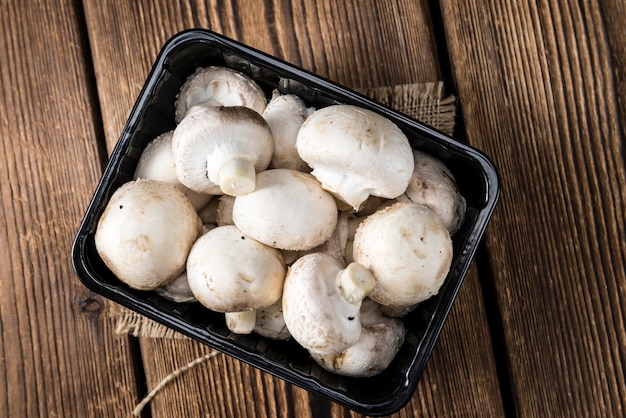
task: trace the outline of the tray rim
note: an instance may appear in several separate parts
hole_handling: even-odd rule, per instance
[[[480,151],[451,137],[423,123],[327,79],[246,45],[206,29],[188,29],[172,36],[162,47],[135,102],[82,220],[73,242],[71,251],[73,268],[80,281],[89,289],[109,299],[200,342],[292,384],[322,395],[359,413],[371,415],[388,415],[401,409],[409,402],[427,363],[488,224],[500,195],[499,175],[495,166],[487,156]],[[361,102],[366,101],[375,110],[422,131],[425,135],[447,147],[453,147],[471,158],[480,168],[486,179],[486,187],[483,207],[479,209],[476,219],[467,240],[466,249],[463,253],[463,261],[456,262],[460,267],[454,285],[446,288],[447,293],[440,298],[434,309],[435,314],[424,331],[422,339],[412,358],[403,385],[394,393],[394,397],[378,402],[367,403],[359,402],[347,395],[328,388],[315,379],[289,369],[261,355],[247,351],[227,341],[192,327],[180,318],[174,317],[146,302],[114,290],[100,282],[95,272],[91,271],[85,256],[85,243],[95,219],[94,209],[104,197],[104,186],[111,181],[122,156],[142,115],[142,111],[158,85],[159,75],[163,70],[168,56],[177,48],[187,43],[199,41],[212,42],[251,58],[269,67],[283,71],[287,67],[290,73],[307,82],[314,78],[317,87],[342,96],[351,101]]]

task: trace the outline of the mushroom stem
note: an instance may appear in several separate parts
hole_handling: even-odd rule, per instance
[[[366,297],[373,288],[375,284],[375,279],[372,273],[366,268],[360,264],[354,262],[346,266],[348,267],[338,273],[338,285],[342,297],[348,302],[352,304],[360,304],[362,300]]]
[[[218,175],[219,186],[223,193],[233,196],[240,196],[248,194],[255,190],[255,179],[256,175],[255,171],[254,162],[248,157],[240,156],[229,159],[219,170]]]
[[[226,324],[230,331],[237,334],[247,334],[251,333],[254,328],[256,321],[256,310],[247,310],[249,311],[237,312],[229,312],[225,313]]]

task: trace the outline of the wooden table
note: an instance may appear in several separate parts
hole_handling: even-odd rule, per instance
[[[626,140],[626,3],[622,0],[590,1],[451,0],[251,1],[82,0],[76,1],[9,0],[0,2],[0,209],[0,416],[127,417],[144,394],[168,373],[210,350],[190,340],[169,340],[115,336],[108,312],[112,304],[82,287],[71,267],[70,246],[89,199],[161,44],[177,31],[194,27],[208,28],[354,88],[443,80],[460,101],[456,137],[486,152],[500,169],[503,193],[480,250],[465,281],[425,373],[410,403],[396,416],[479,417],[626,416]],[[353,416],[349,411],[223,355],[195,368],[158,394],[143,415],[156,417],[230,416]]]

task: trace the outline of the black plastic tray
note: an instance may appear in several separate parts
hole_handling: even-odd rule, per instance
[[[251,48],[207,30],[190,30],[175,35],[164,45],[149,75],[126,124],[76,235],[72,251],[73,265],[80,280],[90,289],[126,307],[192,338],[296,385],[327,397],[336,402],[363,414],[384,415],[398,411],[410,400],[489,220],[499,195],[498,176],[492,163],[481,153],[419,122],[371,100],[353,91]],[[241,71],[256,80],[269,97],[274,89],[299,95],[307,104],[318,108],[337,103],[354,104],[377,112],[392,120],[405,132],[414,147],[440,158],[454,174],[468,207],[465,222],[453,238],[454,257],[449,274],[439,294],[425,302],[403,319],[407,329],[406,341],[389,368],[379,375],[371,378],[348,378],[326,372],[313,362],[305,351],[292,341],[272,341],[256,335],[236,335],[228,331],[222,314],[212,313],[198,304],[177,304],[161,298],[154,292],[135,291],[122,284],[105,266],[95,250],[94,235],[97,223],[112,193],[124,183],[131,180],[140,154],[147,144],[158,135],[175,127],[174,104],[176,94],[187,77],[198,67],[209,65],[225,66]]]

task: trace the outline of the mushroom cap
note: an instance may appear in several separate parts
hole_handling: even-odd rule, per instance
[[[459,228],[464,218],[466,207],[466,201],[460,193],[453,175],[447,167],[438,159],[421,151],[413,150],[415,165],[413,175],[405,193],[408,198],[414,203],[425,205],[435,212],[441,219],[446,226],[450,234],[454,234]]]
[[[365,299],[361,307],[361,320],[362,328],[359,340],[353,345],[339,354],[322,355],[317,353],[311,353],[312,358],[325,369],[337,374],[354,377],[369,377],[380,373],[388,367],[404,342],[406,331],[404,325],[400,320],[387,317],[380,312],[380,305],[370,299]]]
[[[445,226],[433,211],[424,206],[411,203],[397,203],[367,217],[359,226],[356,232],[353,245],[353,257],[355,261],[370,269],[376,278],[376,284],[369,297],[382,305],[399,307],[410,306],[423,301],[438,293],[450,268],[453,254],[452,241]]]
[[[337,224],[338,214],[335,202],[331,195],[324,191],[318,181],[309,174],[287,169],[270,169],[258,174],[256,180],[256,190],[248,195],[236,197],[233,209],[233,218],[235,225],[247,235],[271,247],[287,250],[307,250],[323,243],[330,238]]]
[[[200,234],[202,226],[200,218],[187,198],[175,187],[166,183],[150,180],[135,180],[123,185],[113,193],[98,223],[95,235],[95,244],[98,253],[106,265],[121,281],[134,288],[142,290],[151,290],[166,284],[182,273],[188,254],[193,243]]]
[[[305,120],[312,111],[307,108],[303,100],[297,96],[292,94],[285,95],[276,95],[271,99],[263,113],[263,117],[270,127],[274,141],[274,152],[270,165],[271,168],[283,168],[292,169],[304,172],[310,172],[310,168],[300,157],[296,148],[296,141],[299,130]]]
[[[401,318],[407,315],[419,306],[419,302],[418,304],[407,306],[381,306],[381,310],[384,315],[391,317],[397,318]]]
[[[211,66],[198,68],[195,73],[188,77],[178,93],[175,105],[175,117],[177,124],[184,118],[188,110],[194,106],[203,104],[209,106],[245,106],[262,115],[267,103],[267,99],[262,89],[249,77],[239,72],[226,67]]]
[[[335,229],[328,240],[327,239],[324,243],[309,250],[298,251],[295,255],[296,259],[308,253],[321,252],[331,255],[334,258],[344,267],[348,264],[345,259],[347,245],[349,233],[348,214],[344,212],[339,212],[337,223]],[[282,257],[285,257],[284,252]],[[292,263],[295,259],[291,261]]]
[[[134,175],[134,179],[144,179],[160,181],[173,185],[183,192],[191,202],[195,209],[198,210],[205,206],[211,199],[212,196],[204,193],[199,193],[190,189],[181,183],[176,174],[176,169],[172,152],[172,143],[173,131],[169,131],[160,135],[151,141],[146,147],[140,156]]]
[[[323,187],[342,199],[357,210],[370,195],[391,199],[401,195],[407,188],[414,166],[412,150],[408,140],[404,133],[390,120],[372,111],[351,105],[333,105],[315,111],[303,124],[298,134],[296,147],[300,156],[313,169],[312,174],[322,183]]]
[[[281,256],[278,251],[242,234],[234,225],[216,227],[200,237],[193,245],[187,261],[187,272],[189,285],[196,298],[203,306],[218,312],[241,312],[268,306],[280,299],[285,273],[285,267]]]
[[[323,253],[312,253],[299,258],[289,269],[285,280],[283,292],[283,314],[285,322],[293,338],[302,346],[311,352],[326,354],[338,353],[353,345],[359,338],[361,331],[361,325],[359,319],[359,310],[363,297],[350,301],[342,296],[342,289],[339,283],[340,273],[345,271],[339,262],[330,255]]]
[[[223,188],[229,184],[229,175],[234,175],[250,174],[254,182],[254,173],[265,169],[269,164],[273,151],[272,134],[265,120],[257,113],[245,107],[213,107],[195,106],[179,124],[173,132],[172,147],[177,176],[184,185],[195,191],[210,194],[233,194]],[[237,163],[234,172],[230,170],[226,171],[225,168],[230,167],[233,162]],[[240,167],[239,163],[246,165]]]

